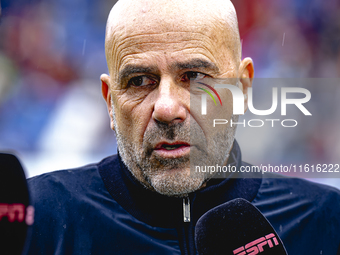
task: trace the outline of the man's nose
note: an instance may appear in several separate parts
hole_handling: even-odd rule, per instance
[[[155,102],[152,116],[155,120],[160,122],[169,124],[180,123],[184,121],[187,117],[189,104],[190,97],[187,90],[180,86],[175,84],[175,82],[170,79],[162,79],[158,87],[158,91],[157,97]],[[188,97],[188,100],[185,100],[185,97]]]

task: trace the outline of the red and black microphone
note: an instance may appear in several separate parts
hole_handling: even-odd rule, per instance
[[[210,210],[201,217],[196,224],[195,233],[195,239],[197,250],[199,255],[256,255],[287,255],[286,250],[282,242],[272,226],[262,213],[254,206],[244,199],[238,198],[225,203]]]
[[[21,254],[24,248],[28,233],[28,227],[33,224],[34,216],[34,208],[30,205],[28,188],[24,171],[17,157],[11,154],[0,153],[0,254],[10,254],[12,255]]]

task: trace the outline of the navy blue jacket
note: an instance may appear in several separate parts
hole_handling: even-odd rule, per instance
[[[336,255],[340,244],[340,193],[337,189],[300,179],[282,178],[273,178],[277,175],[256,173],[250,178],[211,179],[206,187],[189,195],[191,213],[189,222],[183,221],[183,198],[168,197],[146,189],[132,176],[117,154],[103,160],[99,163],[71,170],[56,171],[31,178],[28,182],[36,213],[32,234],[27,253],[32,255],[47,254],[77,254],[81,255],[100,254],[196,254],[194,239],[194,227],[200,216],[210,209],[235,198],[243,198],[249,201],[259,209],[271,223],[281,238],[289,254],[294,255],[309,254]],[[241,154],[237,143],[235,143],[228,162],[238,167],[247,164],[241,161]]]

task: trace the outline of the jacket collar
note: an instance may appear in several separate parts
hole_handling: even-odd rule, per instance
[[[98,166],[101,177],[107,189],[112,197],[129,213],[139,220],[153,226],[164,227],[175,227],[183,223],[183,198],[169,197],[150,190],[146,188],[138,181],[134,178],[123,162],[118,154],[107,158],[100,162]],[[255,198],[262,181],[261,174],[253,174],[245,178],[244,174],[236,174],[236,173],[226,178],[218,178],[209,180],[206,187],[190,194],[189,195],[191,214],[191,220],[195,223],[202,214],[216,206],[236,198],[243,198],[251,202]],[[247,164],[242,162],[241,157],[241,152],[239,146],[235,141],[228,160],[227,165],[235,165],[238,171],[241,166]]]

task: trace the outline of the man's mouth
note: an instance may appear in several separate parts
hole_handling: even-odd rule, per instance
[[[159,143],[155,146],[154,151],[160,156],[169,158],[175,158],[184,156],[190,152],[190,144],[183,142],[178,141],[178,142],[171,143],[163,142]]]
[[[164,144],[160,147],[165,149],[168,150],[173,150],[178,148],[184,145],[180,144],[176,145],[173,145]]]

